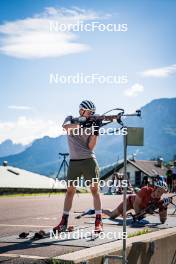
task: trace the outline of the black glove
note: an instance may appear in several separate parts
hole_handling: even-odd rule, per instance
[[[136,220],[141,221],[142,220],[147,216],[143,215],[142,215],[137,217],[136,216]]]
[[[102,121],[98,120],[96,120],[95,122],[94,120],[93,127],[93,134],[97,136],[99,135],[99,130],[102,125]]]
[[[88,128],[92,127],[93,123],[88,117],[84,122],[84,120],[80,122],[80,125],[83,127]]]

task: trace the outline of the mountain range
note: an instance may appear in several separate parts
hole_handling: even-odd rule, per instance
[[[0,157],[11,155],[17,154],[23,151],[27,148],[27,146],[20,144],[13,143],[13,141],[9,139],[8,139],[4,141],[0,144]]]
[[[144,127],[144,146],[138,147],[128,147],[128,154],[136,153],[136,159],[154,159],[159,156],[164,158],[165,162],[171,160],[176,153],[176,98],[163,98],[161,99],[155,99],[141,108],[142,118],[134,117],[125,118],[124,122],[129,126]],[[5,156],[0,158],[0,164],[6,159],[11,165],[34,172],[50,176],[55,176],[62,161],[62,157],[58,154],[61,152],[68,152],[67,140],[65,135],[62,135],[55,138],[51,138],[47,136],[36,140],[22,152],[17,154]],[[100,167],[112,164],[118,160],[123,158],[123,137],[116,135],[101,135],[95,151]]]

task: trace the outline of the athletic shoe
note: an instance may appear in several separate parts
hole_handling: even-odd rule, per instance
[[[95,233],[99,233],[103,231],[103,226],[101,214],[97,214],[96,216],[95,223],[95,230],[94,231]]]
[[[56,232],[62,232],[66,231],[68,223],[68,216],[67,215],[63,215],[61,221],[57,226],[53,228],[53,232],[55,233]]]

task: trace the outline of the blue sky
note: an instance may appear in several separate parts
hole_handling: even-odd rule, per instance
[[[175,16],[176,2],[171,0],[165,1],[150,0],[146,1],[95,1],[88,1],[18,0],[0,0],[0,81],[1,85],[0,134],[0,142],[10,137],[15,142],[29,143],[36,138],[46,135],[57,136],[59,128],[65,116],[69,114],[76,116],[78,112],[78,105],[82,99],[91,99],[97,105],[97,113],[102,113],[110,108],[123,107],[129,112],[133,111],[154,99],[159,98],[176,96],[175,87],[176,65],[175,50],[176,34],[175,36],[176,21]],[[127,32],[111,32],[105,31],[85,32],[67,32],[63,35],[59,32],[50,32],[46,26],[49,20],[67,23],[76,20],[80,15],[84,23],[99,22],[106,24],[127,24],[128,28]],[[111,75],[128,75],[128,84],[64,84],[49,84],[49,73],[56,73],[60,75],[74,75],[78,73],[84,73],[84,75],[99,74],[106,76]]]

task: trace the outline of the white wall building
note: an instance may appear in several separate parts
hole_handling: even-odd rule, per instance
[[[9,166],[0,166],[0,188],[23,188],[42,189],[52,189],[55,180],[46,176],[34,173],[28,171],[13,167]],[[64,185],[57,182],[55,186],[58,189],[65,189]]]
[[[131,184],[134,186],[140,187],[145,176],[152,177],[156,176],[157,174],[159,175],[166,176],[166,174],[167,168],[164,166],[162,161],[160,160],[157,161],[143,160],[128,159],[127,162],[127,172],[128,178]],[[122,174],[124,173],[124,162],[120,162],[122,163],[117,164],[116,168],[111,170],[101,177],[101,179],[107,182],[107,181],[112,179],[114,171],[115,172]],[[108,188],[106,187],[101,191],[106,192],[108,191]]]

